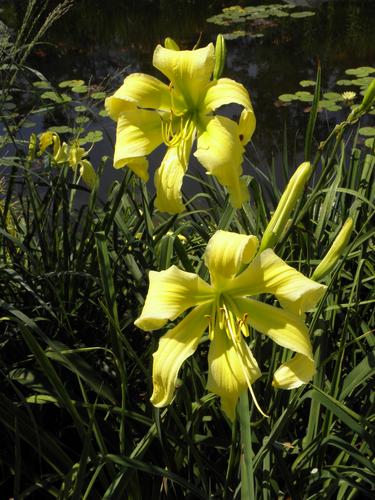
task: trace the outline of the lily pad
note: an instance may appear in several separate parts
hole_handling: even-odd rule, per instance
[[[362,87],[367,87],[372,82],[373,78],[369,77],[363,77],[355,80],[353,80],[353,85],[359,86]]]
[[[88,143],[93,143],[100,142],[103,138],[103,132],[99,130],[94,130],[96,131],[89,131],[85,137],[80,138],[78,142],[79,142],[80,145],[84,145]]]
[[[296,99],[296,96],[293,94],[283,94],[279,96],[278,99],[283,102],[290,102]]]
[[[62,94],[60,95],[53,91],[46,91],[48,92],[44,92],[41,96],[42,99],[48,99],[60,104],[72,101],[71,97],[66,94]]]
[[[83,105],[77,105],[79,106],[75,106],[74,109],[75,111],[79,113],[80,112],[85,112],[87,109],[87,107]]]
[[[89,118],[85,116],[78,116],[75,121],[76,121],[76,123],[80,124],[87,123],[89,120]]]
[[[323,94],[323,97],[328,100],[335,101],[342,101],[344,100],[341,94],[334,92],[327,92]]]
[[[315,15],[315,12],[309,11],[305,11],[301,12],[295,12],[290,14],[290,17],[295,18],[301,18],[310,17]]]
[[[106,93],[104,92],[95,92],[91,94],[90,97],[94,99],[104,99],[106,97]]]
[[[46,81],[35,81],[37,82],[33,82],[33,86],[40,89],[46,89],[51,87],[50,83]]]
[[[79,85],[72,87],[72,91],[76,93],[86,93],[88,91],[88,87],[85,85]]]
[[[353,80],[341,79],[343,80],[339,80],[335,83],[338,85],[343,86],[352,86],[353,84]]]
[[[303,80],[299,82],[299,85],[303,87],[315,86],[316,84],[316,82],[312,80]]]
[[[367,66],[362,66],[364,67],[352,68],[348,69],[344,72],[349,75],[354,75],[360,77],[368,76],[370,74],[375,72],[375,68]]]
[[[304,91],[297,91],[295,94],[295,98],[303,102],[312,102],[314,97],[310,92]]]
[[[368,137],[374,137],[375,135],[375,127],[361,127],[358,132],[360,133],[358,134]]]
[[[337,105],[333,102],[329,100],[323,100],[319,102],[319,108],[324,109],[325,109],[328,111],[337,111],[341,110],[341,107]]]
[[[109,116],[106,110],[104,109],[98,112],[99,116],[106,117],[108,117]]]
[[[73,129],[71,127],[65,126],[52,126],[48,128],[48,132],[49,131],[55,132],[59,134],[69,133],[73,133]]]
[[[84,81],[82,80],[65,80],[67,81],[60,82],[59,85],[60,88],[73,87],[75,87],[80,86],[84,84]]]

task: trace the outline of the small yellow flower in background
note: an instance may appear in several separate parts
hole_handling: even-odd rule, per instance
[[[84,158],[89,152],[79,146],[78,142],[76,141],[68,145],[68,144],[64,142],[62,144],[58,134],[54,132],[48,131],[49,132],[42,133],[39,140],[39,150],[42,154],[49,146],[53,147],[52,157],[54,162],[58,165],[62,165],[68,163],[74,172],[79,168],[79,173],[86,185],[91,189],[95,186],[96,178],[96,173],[90,161]]]
[[[354,100],[356,96],[356,92],[352,91],[346,91],[341,94],[342,98],[346,101],[352,101]]]
[[[249,335],[249,326],[268,336],[277,344],[296,352],[295,356],[279,367],[274,374],[273,385],[278,388],[292,389],[308,382],[315,372],[312,349],[307,328],[304,323],[304,313],[314,307],[325,291],[326,287],[311,280],[285,263],[270,248],[257,255],[258,239],[254,236],[248,236],[219,230],[215,233],[208,243],[205,255],[205,263],[209,270],[211,279],[209,284],[202,280],[198,275],[180,270],[175,265],[162,272],[151,271],[149,277],[149,289],[141,315],[135,322],[136,326],[147,331],[161,329],[168,321],[173,321],[188,309],[193,308],[181,321],[161,338],[158,350],[154,353],[153,372],[153,391],[151,402],[158,407],[168,405],[173,399],[178,372],[183,362],[194,353],[204,332],[208,329],[210,342],[208,358],[208,374],[207,389],[221,397],[222,408],[230,419],[234,421],[236,404],[240,394],[248,388],[253,395],[251,385],[262,373],[244,338]],[[275,307],[250,298],[263,293],[275,294],[282,307]],[[246,269],[240,272],[244,265],[249,263]]]
[[[170,81],[168,85],[147,74],[135,73],[126,77],[123,84],[112,97],[106,99],[106,109],[110,117],[117,122],[117,132],[114,156],[114,168],[120,168],[126,166],[146,182],[148,178],[148,161],[146,157],[162,143],[166,144],[167,150],[160,166],[156,171],[154,179],[156,190],[156,206],[161,212],[178,213],[184,210],[181,192],[182,181],[187,168],[194,141],[198,139],[194,155],[206,170],[208,174],[214,175],[221,184],[228,190],[233,206],[239,208],[248,197],[248,192],[241,178],[244,147],[249,141],[255,129],[255,118],[247,90],[240,84],[229,78],[211,79],[215,65],[215,46],[211,43],[205,47],[194,50],[179,50],[177,45],[166,48],[159,45],[155,49],[153,57],[153,65],[163,73]],[[243,108],[238,123],[215,112],[220,107],[232,103],[238,104]],[[173,46],[168,42],[167,47]]]

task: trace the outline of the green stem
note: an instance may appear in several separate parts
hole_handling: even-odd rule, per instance
[[[253,461],[252,440],[251,436],[250,415],[248,393],[247,389],[240,396],[238,407],[238,411],[240,424],[241,444],[241,500],[255,500],[254,484]]]

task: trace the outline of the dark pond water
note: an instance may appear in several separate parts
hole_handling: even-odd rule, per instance
[[[34,52],[29,62],[53,82],[77,78],[99,84],[109,76],[113,77],[110,83],[113,89],[121,83],[124,74],[139,71],[160,76],[151,64],[153,49],[168,36],[173,38],[184,48],[192,48],[200,36],[202,45],[215,40],[217,33],[222,32],[230,34],[227,43],[228,55],[225,75],[243,83],[250,91],[257,118],[257,128],[248,154],[252,161],[270,162],[273,155],[279,159],[284,125],[287,125],[289,145],[296,148],[298,159],[302,148],[303,131],[307,122],[309,102],[295,102],[285,107],[277,100],[280,94],[312,90],[299,87],[300,80],[315,80],[317,61],[321,62],[323,90],[338,92],[353,90],[357,92],[357,103],[361,99],[359,86],[338,86],[335,81],[346,78],[345,69],[363,66],[375,66],[375,0],[295,0],[288,2],[300,7],[290,12],[313,12],[309,17],[269,16],[247,19],[244,23],[216,24],[205,20],[220,13],[224,7],[239,5],[243,7],[276,3],[268,1],[233,2],[228,1],[128,0],[75,0],[74,6],[67,15],[56,23],[46,38],[49,43],[39,46]],[[8,25],[15,27],[21,22],[25,0],[0,1],[3,10],[0,16]],[[347,110],[344,105],[339,111],[321,111],[319,121],[319,132],[324,137],[328,126],[346,116]],[[111,154],[110,142],[106,140],[95,147],[96,155]],[[104,118],[100,125],[105,127],[114,138],[114,125]],[[246,35],[235,38],[231,33],[238,30],[247,31]]]

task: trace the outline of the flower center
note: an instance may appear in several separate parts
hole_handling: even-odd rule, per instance
[[[269,418],[260,407],[253,390],[248,371],[247,371],[245,359],[246,355],[246,347],[241,336],[249,337],[249,331],[246,319],[247,319],[246,313],[241,317],[235,303],[230,297],[220,294],[217,298],[213,308],[212,315],[209,319],[209,337],[212,342],[215,333],[220,334],[224,332],[230,340],[235,350],[247,385],[255,405],[258,410],[264,417]]]

